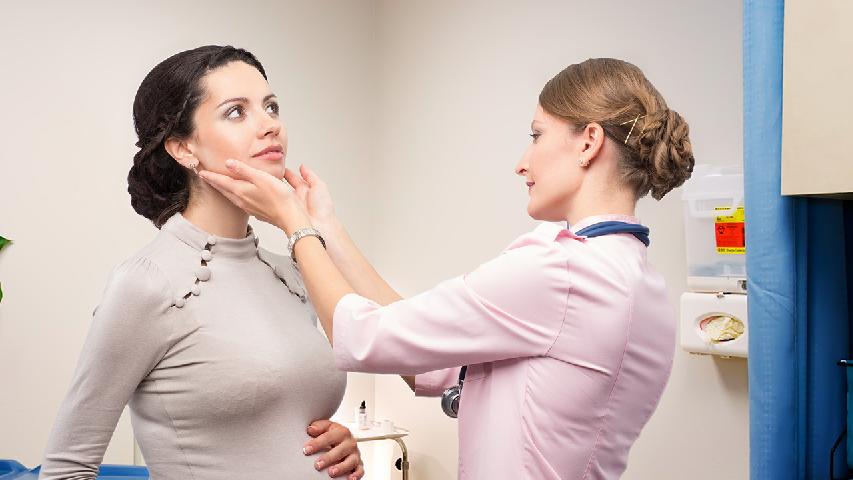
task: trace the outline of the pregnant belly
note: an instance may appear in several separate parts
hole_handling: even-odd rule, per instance
[[[275,424],[255,425],[235,425],[228,432],[218,431],[209,438],[184,438],[180,445],[170,449],[155,448],[151,453],[152,458],[148,458],[150,449],[140,443],[153,480],[185,480],[189,478],[217,480],[250,479],[292,480],[329,478],[327,472],[317,472],[313,466],[319,455],[306,456],[302,452],[303,445],[309,438],[306,431],[308,422],[292,421]]]
[[[245,479],[262,480],[266,479],[283,480],[326,479],[330,478],[326,470],[318,472],[313,466],[318,456],[303,456],[300,451],[298,455],[281,454],[275,459],[254,459],[242,457],[231,458],[227,456],[205,464],[185,465],[154,463],[148,465],[151,480],[186,480],[191,478],[213,480],[226,480]]]

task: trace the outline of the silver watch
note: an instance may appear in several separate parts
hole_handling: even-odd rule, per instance
[[[326,248],[326,244],[319,231],[311,226],[307,228],[303,228],[296,231],[289,237],[288,244],[288,253],[292,260],[296,263],[296,259],[293,252],[295,244],[301,239],[307,236],[314,236],[318,238],[324,248]]]

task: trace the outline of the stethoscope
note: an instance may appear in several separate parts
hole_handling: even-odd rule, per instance
[[[611,234],[624,233],[628,233],[633,235],[647,247],[650,245],[649,232],[649,228],[639,224],[615,221],[604,221],[586,227],[575,233],[578,236],[590,238]],[[461,367],[457,384],[445,390],[442,395],[441,406],[445,414],[452,418],[457,418],[463,386],[468,366]]]

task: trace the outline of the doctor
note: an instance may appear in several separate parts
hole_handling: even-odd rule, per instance
[[[634,216],[636,200],[650,193],[657,200],[689,178],[694,162],[686,121],[672,109],[637,67],[621,60],[600,58],[569,66],[549,81],[541,92],[531,128],[532,142],[515,170],[529,188],[528,214],[546,223],[514,240],[500,255],[466,275],[450,279],[412,298],[402,299],[374,270],[336,219],[327,186],[307,167],[285,175],[292,189],[270,175],[239,162],[229,161],[230,177],[202,171],[202,177],[247,211],[283,229],[328,338],[332,342],[338,367],[348,371],[403,374],[418,395],[439,395],[465,378],[459,408],[459,479],[617,479],[625,469],[629,450],[657,406],[670,374],[674,350],[676,318],[667,298],[664,280],[647,261],[648,231]],[[445,410],[454,415],[453,397],[446,399]],[[322,446],[320,436],[307,450]]]

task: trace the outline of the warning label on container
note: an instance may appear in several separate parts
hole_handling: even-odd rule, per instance
[[[744,209],[742,206],[737,208],[733,215],[716,216],[715,226],[716,248],[718,254],[727,254],[742,255],[746,253],[745,242],[745,218]],[[721,212],[726,212],[730,211],[731,207],[716,207],[714,211]]]

